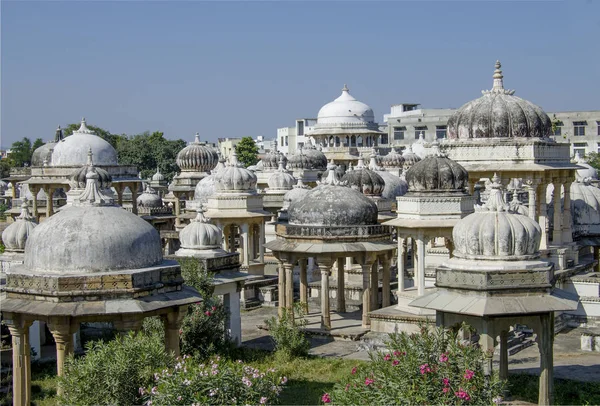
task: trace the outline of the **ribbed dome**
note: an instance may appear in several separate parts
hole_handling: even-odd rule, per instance
[[[420,161],[421,161],[421,157],[420,157],[412,151],[412,147],[409,145],[403,153],[402,156],[404,158],[403,171],[407,171],[409,169],[415,164]]]
[[[408,186],[407,182],[400,177],[386,171],[378,171],[377,173],[382,177],[385,183],[385,186],[381,195],[381,197],[385,199],[396,200],[396,197],[402,196],[408,192]]]
[[[269,190],[274,191],[280,191],[291,190],[294,185],[296,184],[296,180],[290,172],[285,169],[285,163],[282,158],[279,163],[278,169],[269,177],[268,182]]]
[[[285,166],[288,160],[286,156],[279,152],[273,150],[273,151],[268,152],[262,160],[263,169],[268,171],[273,170],[277,170],[279,166],[279,162],[282,160]]]
[[[337,99],[325,105],[318,111],[317,124],[334,124],[357,123],[375,123],[373,110],[367,105],[357,100],[350,95],[348,87],[345,84],[341,94]]]
[[[217,226],[210,224],[204,216],[204,210],[200,209],[198,212],[197,217],[191,220],[190,224],[181,230],[179,237],[182,248],[199,250],[220,248],[222,243],[222,232]]]
[[[436,154],[428,156],[411,167],[406,173],[406,179],[408,186],[410,192],[463,192],[468,183],[468,172],[460,165],[451,159]]]
[[[237,154],[234,150],[229,162],[225,169],[222,170],[215,174],[215,187],[218,192],[251,192],[256,190],[257,178],[253,172],[243,167],[243,165],[237,161]]]
[[[25,250],[25,266],[28,271],[66,274],[81,273],[90,273],[115,270],[144,268],[156,265],[162,262],[162,250],[160,237],[154,227],[139,217],[117,206],[112,205],[112,200],[99,191],[97,175],[92,168],[88,174],[86,188],[78,200],[71,206],[66,206],[34,229],[30,235]]]
[[[195,188],[194,197],[194,201],[201,203],[206,203],[208,200],[208,198],[216,193],[215,179],[215,175],[212,174],[202,179],[200,182],[198,182]]]
[[[378,173],[365,167],[362,158],[360,156],[358,165],[352,170],[343,175],[342,181],[344,182],[353,189],[357,190],[367,196],[381,196],[385,187],[385,181]]]
[[[165,178],[163,174],[160,171],[159,167],[158,166],[156,172],[152,177],[152,181],[157,182],[161,182],[165,180]]]
[[[178,153],[176,160],[177,165],[182,171],[199,172],[208,172],[216,166],[219,158],[216,151],[211,148],[200,143],[198,134],[196,132],[195,141],[189,144]]]
[[[154,208],[159,207],[163,207],[163,202],[161,198],[156,191],[147,184],[144,192],[138,196],[137,201],[137,205],[140,207]]]
[[[547,114],[539,107],[528,101],[513,95],[515,91],[504,89],[502,71],[500,70],[501,64],[497,60],[493,87],[490,91],[483,91],[483,96],[467,103],[457,110],[448,120],[448,139],[490,138],[531,137],[548,137],[551,133],[551,121]]]
[[[87,180],[86,181],[86,176],[90,169],[93,165],[93,151],[89,147],[87,155],[87,163],[82,167],[76,170],[70,175],[69,179],[71,183],[73,188],[85,188]],[[112,178],[110,174],[105,170],[101,168],[95,168],[96,173],[98,174],[98,180],[100,189],[105,189],[111,187],[112,182]]]
[[[386,168],[403,168],[405,160],[404,156],[396,152],[396,151],[393,147],[390,152],[386,155],[380,158],[380,165]]]
[[[538,254],[541,236],[541,229],[537,222],[533,221],[527,216],[510,212],[508,205],[504,202],[498,176],[494,176],[489,198],[484,206],[476,207],[476,212],[467,216],[459,221],[454,227],[453,234],[454,250],[453,255],[460,258],[483,260],[516,260],[528,258]]]
[[[335,172],[335,165],[331,164],[328,167],[328,175],[325,181],[299,199],[291,202],[288,211],[289,223],[293,225],[338,226],[377,225],[378,210],[375,203],[361,193],[344,185]]]
[[[304,169],[325,170],[327,167],[327,160],[326,156],[311,143],[310,143],[301,148],[299,148],[297,152],[289,158],[288,165],[290,169]]]
[[[54,146],[54,150],[50,164],[53,166],[80,166],[86,164],[90,147],[93,153],[96,165],[105,166],[114,166],[118,164],[117,159],[117,152],[110,144],[87,128],[85,119],[82,119],[80,128],[71,135],[65,138]]]
[[[25,249],[26,241],[33,230],[37,225],[35,218],[29,214],[27,203],[25,201],[21,207],[21,214],[16,218],[14,222],[7,227],[2,233],[2,241],[7,251],[12,252],[23,252]]]

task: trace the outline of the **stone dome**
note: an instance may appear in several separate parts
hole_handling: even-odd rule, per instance
[[[393,200],[395,201],[397,196],[402,196],[408,192],[408,185],[406,181],[400,177],[386,171],[378,171],[377,174],[384,180],[385,184],[381,197],[385,199]]]
[[[209,147],[200,143],[198,134],[196,132],[195,141],[189,144],[179,152],[176,158],[176,162],[178,166],[182,171],[195,172],[208,172],[213,169],[217,165],[219,157],[216,151]]]
[[[194,197],[194,201],[201,203],[206,203],[208,200],[208,198],[216,193],[215,179],[215,175],[211,174],[198,182],[195,188]]]
[[[581,182],[573,182],[570,189],[571,209],[573,224],[573,232],[575,237],[584,236],[595,236],[600,235],[600,189],[590,184],[588,178]]]
[[[283,209],[287,209],[292,202],[298,200],[304,196],[309,192],[310,188],[304,184],[301,178],[298,177],[297,184],[293,186],[291,190],[290,190],[284,195],[283,202]]]
[[[7,227],[2,233],[2,241],[5,246],[7,252],[24,252],[27,239],[37,225],[34,217],[29,214],[27,202],[24,202],[21,207],[21,214],[16,218],[14,222]]]
[[[367,196],[381,196],[385,187],[385,181],[378,173],[365,167],[361,156],[357,165],[352,171],[345,172],[347,173],[342,176],[342,181],[346,183],[350,187],[358,191]]]
[[[162,262],[162,250],[160,237],[154,227],[139,217],[113,204],[110,198],[102,194],[98,187],[98,177],[93,166],[88,174],[86,188],[79,198],[71,206],[67,206],[43,222],[32,231],[25,248],[25,269],[38,273],[72,274],[143,268],[157,265]]]
[[[317,124],[336,124],[359,123],[375,123],[374,111],[368,105],[357,100],[350,95],[348,87],[344,84],[341,95],[333,101],[325,105],[319,110],[317,118]]]
[[[410,145],[405,149],[407,150],[403,151],[402,156],[404,160],[403,167],[403,171],[407,171],[409,169],[415,164],[420,161],[421,161],[421,157],[416,154],[412,151],[412,147]]]
[[[291,190],[294,185],[296,184],[296,180],[290,172],[285,169],[285,163],[282,158],[279,162],[279,166],[277,170],[270,176],[268,180],[268,184],[269,190],[274,191],[280,191]]]
[[[57,144],[54,142],[48,142],[34,150],[31,160],[31,166],[35,167],[39,167],[44,166],[45,162],[48,166],[52,161],[52,151]]]
[[[82,167],[76,170],[69,176],[69,180],[73,188],[85,188],[87,180],[86,181],[86,176],[90,169],[93,165],[93,152],[91,148],[88,148],[87,159],[87,163]],[[110,174],[105,170],[101,168],[94,168],[98,176],[98,181],[100,189],[105,189],[111,187],[112,182],[112,178]]]
[[[334,226],[344,226],[377,225],[378,207],[373,201],[354,189],[345,186],[345,182],[341,181],[336,173],[334,164],[329,164],[327,178],[316,187],[297,200],[291,201],[288,211],[289,223],[293,225]]]
[[[286,156],[280,152],[272,150],[272,151],[268,152],[262,160],[263,169],[268,171],[271,170],[277,170],[279,166],[279,161],[283,161],[284,166],[286,165],[288,160]]]
[[[96,165],[105,166],[118,166],[116,150],[106,141],[87,128],[85,118],[82,119],[80,128],[71,135],[63,139],[54,146],[54,150],[52,154],[51,166],[81,166],[87,163],[88,150],[91,149],[93,153]]]
[[[140,207],[154,208],[159,207],[163,207],[163,202],[157,191],[152,188],[147,184],[144,192],[138,196],[137,201],[137,205]]]
[[[192,219],[188,225],[180,231],[179,236],[181,247],[185,249],[191,249],[200,250],[220,248],[222,243],[222,232],[218,227],[208,222],[204,215],[204,209],[200,209],[196,212],[198,213],[196,218]]]
[[[541,237],[541,229],[537,222],[524,215],[510,212],[509,205],[504,202],[498,176],[494,176],[489,197],[485,205],[476,207],[476,212],[469,215],[458,221],[453,230],[454,256],[460,258],[480,260],[514,260],[529,259],[538,254]]]
[[[232,192],[236,193],[253,192],[256,190],[257,178],[253,172],[243,167],[243,165],[237,161],[237,153],[233,150],[230,160],[226,168],[215,174],[215,187],[218,192]]]
[[[597,170],[585,161],[585,159],[580,156],[578,152],[577,152],[574,159],[575,163],[579,166],[585,167],[582,169],[578,169],[576,172],[576,178],[578,181],[582,181],[585,179],[598,180],[598,175]]]
[[[437,154],[429,156],[418,162],[406,172],[406,179],[408,186],[410,192],[463,192],[467,185],[468,179],[468,173],[460,164],[444,156]]]
[[[161,182],[165,180],[165,178],[163,174],[160,171],[159,167],[157,165],[157,169],[156,172],[152,177],[152,181],[157,182]]]
[[[405,160],[404,155],[399,154],[393,147],[390,152],[386,155],[381,157],[379,162],[381,166],[387,169],[395,168],[399,168],[399,169],[403,168]]]
[[[288,164],[289,168],[294,169],[310,169],[324,171],[327,167],[327,160],[326,156],[311,143],[309,143],[300,149],[293,155],[289,157]]]
[[[467,103],[457,110],[448,120],[448,139],[464,139],[479,138],[548,137],[551,133],[551,120],[541,107],[514,95],[514,91],[504,89],[501,65],[497,60],[495,67],[493,86],[491,90],[482,92],[483,96]]]

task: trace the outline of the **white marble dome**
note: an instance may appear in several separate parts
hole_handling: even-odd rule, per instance
[[[301,178],[298,178],[297,184],[293,186],[291,190],[290,190],[284,195],[283,202],[283,209],[288,209],[291,202],[295,201],[301,198],[309,192],[310,188],[303,183]]]
[[[187,249],[202,250],[220,248],[222,243],[222,232],[218,227],[208,222],[204,215],[204,210],[199,209],[196,218],[192,219],[188,225],[180,231],[179,237],[182,248]]]
[[[198,182],[195,188],[194,197],[194,201],[198,203],[206,203],[208,200],[208,198],[216,193],[216,188],[215,175],[211,174]]]
[[[406,172],[405,176],[410,192],[463,192],[467,186],[468,178],[468,173],[460,164],[442,155],[430,155],[415,164]]]
[[[189,144],[178,153],[176,160],[177,165],[182,171],[197,172],[209,172],[217,165],[219,158],[217,152],[213,149],[200,143],[198,132],[197,134],[196,132],[195,141]]]
[[[356,167],[352,171],[348,171],[343,175],[342,180],[350,187],[362,193],[366,196],[381,196],[385,187],[385,182],[378,172],[371,170],[364,166],[363,158],[361,156]],[[376,164],[376,157],[373,157],[373,164]]]
[[[412,151],[412,147],[410,145],[403,151],[402,156],[404,160],[403,165],[403,171],[407,171],[409,169],[415,164],[420,161],[421,161],[421,157]]]
[[[267,182],[270,191],[280,191],[291,190],[296,183],[296,179],[294,177],[285,167],[285,163],[282,158],[279,162],[279,166],[277,170],[270,176]]]
[[[162,249],[160,237],[155,228],[140,217],[112,204],[112,199],[99,192],[97,175],[93,169],[87,174],[88,180],[85,190],[73,205],[65,207],[36,227],[31,233],[25,248],[25,269],[37,273],[72,274],[143,268],[157,265],[162,262]]]
[[[152,208],[163,207],[163,202],[157,191],[152,188],[147,184],[144,192],[138,196],[137,201],[137,205],[140,207]]]
[[[381,166],[387,169],[402,169],[404,165],[405,159],[403,155],[398,153],[393,147],[390,152],[386,155],[381,157],[380,158],[379,162]]]
[[[27,202],[24,202],[21,207],[21,214],[16,218],[14,222],[7,227],[2,233],[2,241],[5,246],[7,252],[24,252],[27,239],[37,225],[34,217],[29,214]]]
[[[94,157],[95,164],[101,166],[117,166],[117,151],[106,141],[87,128],[85,118],[82,119],[80,128],[71,135],[58,142],[54,147],[50,164],[53,166],[80,166],[86,164],[88,157],[88,151],[91,147]]]
[[[493,88],[488,91],[483,91],[483,96],[467,103],[457,110],[448,120],[448,139],[496,138],[529,137],[548,137],[551,133],[551,120],[541,107],[514,95],[514,90],[504,89],[501,65],[498,60],[495,66]]]
[[[165,178],[163,174],[160,171],[159,167],[158,166],[156,172],[152,177],[152,181],[157,182],[161,182],[165,180]]]
[[[237,161],[237,153],[233,151],[228,165],[222,170],[215,174],[215,187],[218,192],[228,192],[239,193],[252,192],[256,191],[257,177],[253,172],[243,167],[243,165]]]
[[[406,181],[400,177],[386,171],[378,171],[379,176],[384,180],[385,184],[381,197],[385,199],[393,200],[395,201],[397,197],[405,195],[408,191],[408,185]]]
[[[453,229],[454,255],[459,258],[479,260],[519,260],[532,258],[538,254],[541,237],[541,229],[538,223],[524,215],[511,212],[508,205],[504,202],[499,179],[495,176],[491,185],[490,195],[484,206],[476,207],[476,211],[457,222]]]
[[[336,124],[359,123],[375,123],[374,111],[368,105],[357,100],[350,95],[348,87],[344,84],[341,95],[333,101],[325,105],[319,110],[317,118],[317,124]]]

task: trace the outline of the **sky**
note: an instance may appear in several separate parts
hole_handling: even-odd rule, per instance
[[[6,148],[21,138],[52,140],[57,125],[65,126],[86,117],[88,123],[118,134],[136,134],[145,131],[164,131],[166,138],[192,140],[197,131],[203,140],[215,141],[220,137],[262,136],[275,139],[277,128],[294,125],[295,118],[315,118],[321,106],[338,97],[345,83],[353,96],[371,106],[379,123],[394,103],[421,103],[424,108],[456,108],[481,95],[480,90],[491,88],[495,60],[501,60],[505,87],[549,111],[600,110],[600,0],[534,1],[367,1],[207,1],[4,1],[0,3],[1,108],[0,146]]]

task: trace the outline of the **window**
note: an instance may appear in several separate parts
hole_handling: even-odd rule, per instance
[[[393,127],[393,139],[396,140],[403,140],[404,138],[404,134],[406,130],[406,127],[402,126],[403,127]]]
[[[559,121],[558,123],[557,121],[554,127],[555,127],[553,134],[555,136],[561,136],[562,134],[562,129],[563,123]]]
[[[380,144],[383,145],[387,145],[388,143],[388,136],[387,134],[383,134],[380,139]]]
[[[573,154],[575,155],[579,154],[580,157],[584,157],[586,153],[587,143],[573,143]]]
[[[280,146],[285,146],[284,142],[284,138],[283,136],[281,137]]]
[[[596,121],[597,127],[597,135],[600,136],[600,121]]]
[[[577,122],[573,122],[574,130],[574,136],[585,136],[585,126],[587,125],[586,121],[575,121]]]
[[[422,132],[423,135],[423,138],[425,138],[425,130],[427,130],[427,126],[415,126],[415,139],[417,139],[418,140]]]
[[[439,139],[445,139],[447,134],[447,126],[445,125],[441,125],[443,126],[436,126],[436,138]]]
[[[285,139],[285,146],[288,146],[288,136],[286,136]]]
[[[302,121],[298,121],[298,136],[303,136],[304,134],[304,122]]]

